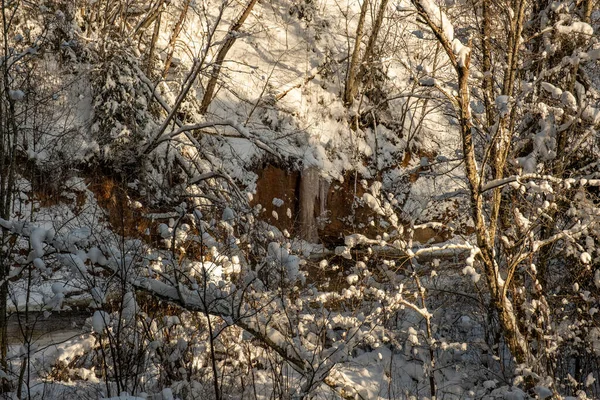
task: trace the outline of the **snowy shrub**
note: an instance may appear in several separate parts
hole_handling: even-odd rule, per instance
[[[107,58],[103,60],[93,77],[94,99],[94,120],[92,124],[92,134],[101,147],[104,160],[124,164],[134,161],[136,146],[145,140],[154,126],[148,104],[147,92],[139,78],[136,71],[139,67],[136,59],[116,43],[111,46],[112,50]]]
[[[598,11],[592,1],[499,1],[461,2],[425,0],[389,2],[246,2],[244,6],[212,1],[107,1],[8,2],[3,12],[16,13],[1,45],[4,79],[0,86],[0,152],[1,300],[14,311],[24,338],[19,343],[11,342],[0,364],[1,387],[18,398],[55,395],[54,385],[74,386],[62,397],[195,399],[252,398],[409,398],[486,399],[598,395],[600,344],[599,192]],[[259,190],[256,170],[269,161],[303,177],[268,199],[274,221],[288,217],[290,230],[268,225],[250,199]],[[76,308],[88,319],[66,343],[39,349],[36,327]],[[327,206],[329,191],[349,191],[334,207],[347,208],[344,227],[319,239],[319,227],[339,223]],[[307,219],[315,219],[310,235],[303,231]],[[369,210],[359,222],[357,205]],[[296,225],[293,209],[305,214]]]

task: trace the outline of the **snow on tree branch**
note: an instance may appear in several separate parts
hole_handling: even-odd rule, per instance
[[[454,27],[444,12],[431,0],[411,0],[421,15],[427,23],[444,48],[452,64],[456,68],[467,68],[470,61],[470,47],[463,45],[459,39],[454,37]]]

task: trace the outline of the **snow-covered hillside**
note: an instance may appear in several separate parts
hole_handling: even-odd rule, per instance
[[[461,399],[598,398],[600,331],[599,199],[600,57],[600,10],[594,1],[292,0],[234,2],[206,0],[120,0],[31,2],[16,0],[2,3],[0,110],[0,350],[0,393],[7,398],[206,399]]]

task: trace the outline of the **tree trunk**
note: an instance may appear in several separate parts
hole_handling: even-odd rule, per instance
[[[250,0],[250,1],[240,16],[231,26],[224,41],[221,46],[214,61],[211,75],[206,87],[200,108],[200,113],[205,114],[212,100],[222,65],[228,52],[236,41],[238,32],[241,27],[250,14],[254,6],[257,2],[257,0]]]
[[[594,2],[593,0],[584,0],[582,12],[582,20],[587,23],[591,23],[591,15],[593,10]]]
[[[148,58],[147,63],[147,68],[146,75],[151,76],[153,64],[153,60],[155,52],[156,44],[160,31],[162,12],[159,12],[155,22],[153,33],[151,40]]]
[[[155,5],[137,25],[133,30],[133,35],[137,35],[138,33],[143,34],[148,27],[162,14],[163,9],[164,0],[162,0]]]
[[[375,58],[375,48],[377,43],[378,35],[380,31],[388,4],[388,0],[381,0],[378,10],[376,18],[372,28],[366,48],[363,57],[363,61],[360,66],[358,74],[356,80],[356,86],[360,83],[368,72]]]
[[[359,65],[359,61],[360,49],[364,31],[364,25],[369,4],[369,0],[363,0],[361,7],[356,33],[354,47],[348,68],[345,90],[343,99],[346,105],[352,105],[358,88],[358,83],[357,76]]]
[[[483,71],[484,75],[482,84],[487,123],[489,125],[493,124],[496,116],[495,108],[492,72],[491,43],[491,5],[486,1],[482,1],[482,19],[481,38]]]
[[[191,0],[187,0],[184,4],[184,6],[181,12],[178,20],[174,28],[169,42],[167,55],[162,75],[163,79],[167,74],[170,68],[176,44],[180,33],[183,27],[184,23],[188,10]]]
[[[484,207],[481,186],[482,179],[477,162],[473,137],[472,117],[470,108],[469,73],[471,57],[469,52],[463,62],[459,62],[453,51],[452,46],[442,31],[429,17],[418,0],[411,0],[432,30],[437,39],[443,46],[457,74],[458,82],[458,95],[454,99],[457,110],[461,133],[465,169],[469,192],[471,213],[475,226],[475,232],[479,249],[478,257],[483,267],[490,293],[491,303],[498,313],[503,333],[509,350],[519,364],[526,363],[529,359],[528,345],[520,331],[512,304],[507,296],[506,287],[499,274],[499,267],[496,260],[494,241],[495,234],[486,223],[486,211]],[[504,88],[509,88],[514,77],[511,70],[516,66],[516,52],[509,56],[508,77],[505,76]],[[499,209],[499,204],[493,203],[501,201],[495,195],[492,199],[491,209]],[[495,163],[496,171],[503,173],[505,164]],[[500,140],[499,146],[505,142],[507,146],[511,143]],[[506,150],[501,147],[500,152]]]
[[[510,22],[510,31],[508,32],[509,44],[507,60],[507,66],[504,75],[502,91],[501,95],[512,97],[514,93],[514,86],[518,68],[521,34],[522,34],[526,0],[518,0],[517,12]],[[514,125],[512,119],[514,116],[512,110],[499,118],[497,130],[491,147],[492,173],[494,179],[500,179],[504,178],[506,171],[508,153],[511,145],[512,131]],[[502,188],[498,187],[493,190],[489,225],[490,245],[494,243],[497,231],[499,229],[498,222],[503,204],[502,199]]]
[[[4,0],[1,0],[2,29],[4,54],[2,56],[2,86],[0,90],[0,218],[9,219],[11,210],[15,176],[15,155],[17,127],[15,119],[15,105],[9,94],[10,84],[8,61],[9,57],[8,50],[8,39],[11,17],[7,17],[7,8]],[[8,346],[7,327],[8,316],[7,309],[8,292],[9,258],[8,250],[0,250],[0,368],[7,371],[8,364],[6,359]],[[4,379],[0,379],[0,394],[9,390],[9,382]],[[9,235],[2,231],[0,247],[4,248],[8,243]]]
[[[0,252],[0,256],[2,259],[0,262],[0,335],[0,369],[8,372],[7,353],[8,344],[7,331],[8,316],[7,313],[8,283],[6,279],[8,275],[8,264],[3,260],[6,260],[6,255],[4,252]],[[9,391],[9,382],[4,379],[0,379],[0,394]],[[3,232],[2,237],[2,243],[5,243],[5,235]]]

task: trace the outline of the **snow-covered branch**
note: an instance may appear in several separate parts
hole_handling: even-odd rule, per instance
[[[454,256],[458,254],[468,253],[473,252],[474,246],[468,243],[462,244],[447,244],[440,246],[433,246],[421,248],[414,250],[409,250],[408,254],[412,257],[415,258],[445,257]]]
[[[356,392],[349,396],[346,385],[329,375],[335,365],[344,358],[345,347],[334,347],[323,352],[322,356],[305,351],[300,343],[296,343],[287,332],[281,331],[272,315],[261,311],[262,307],[252,307],[245,297],[249,290],[236,287],[233,292],[229,292],[221,285],[217,285],[211,282],[196,288],[190,288],[167,274],[159,273],[157,278],[132,274],[129,268],[124,269],[118,255],[105,255],[96,247],[86,251],[71,243],[68,235],[56,235],[53,231],[37,227],[24,222],[0,219],[0,227],[29,241],[31,249],[29,260],[34,263],[42,257],[52,256],[79,276],[83,277],[91,268],[82,260],[87,260],[92,266],[101,268],[122,279],[134,288],[149,294],[154,298],[168,302],[188,311],[219,317],[229,326],[234,325],[249,333],[264,346],[269,348],[279,355],[298,373],[312,383],[322,382],[345,398],[356,398]],[[251,278],[245,280],[245,285],[249,287],[255,280]],[[339,356],[332,356],[338,352]]]
[[[444,12],[431,0],[411,0],[419,13],[425,20],[444,49],[447,54],[452,65],[457,71],[462,68],[468,68],[468,64],[470,60],[470,47],[463,45],[459,39],[454,37],[454,27]]]
[[[529,173],[530,174],[516,175],[508,177],[487,182],[481,186],[480,193],[486,192],[495,188],[501,187],[514,182],[520,182],[528,180],[539,180],[552,182],[558,184],[563,183],[564,180],[555,176],[549,175],[544,175]]]
[[[276,151],[259,139],[254,136],[246,127],[234,121],[214,121],[210,122],[206,122],[190,125],[184,125],[173,131],[160,137],[147,146],[143,147],[141,154],[146,154],[152,151],[162,143],[175,139],[178,136],[184,133],[223,126],[231,127],[237,131],[239,135],[219,134],[219,136],[230,137],[241,137],[247,139],[259,148],[279,158],[281,156]]]

